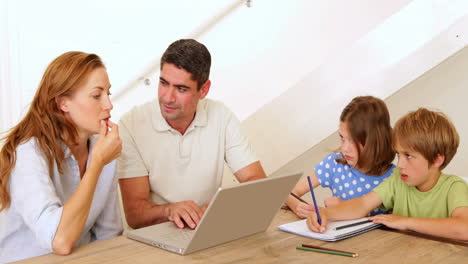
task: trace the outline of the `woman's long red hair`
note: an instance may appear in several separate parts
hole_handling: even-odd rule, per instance
[[[43,76],[39,86],[28,111],[24,118],[14,127],[9,132],[2,140],[4,143],[0,153],[0,211],[10,207],[11,203],[11,198],[9,188],[10,175],[16,164],[16,148],[21,144],[33,138],[35,139],[41,151],[48,163],[49,174],[53,171],[54,163],[56,163],[59,172],[63,174],[64,158],[64,152],[60,142],[65,143],[63,135],[67,135],[68,144],[76,144],[77,138],[77,131],[73,122],[59,108],[58,103],[58,99],[63,96],[71,96],[76,89],[82,85],[87,79],[90,73],[97,68],[105,66],[97,55],[73,51],[62,54],[49,64]]]

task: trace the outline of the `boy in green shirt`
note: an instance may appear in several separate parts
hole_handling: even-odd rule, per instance
[[[447,166],[455,154],[459,144],[459,136],[454,126],[444,114],[421,108],[404,116],[396,123],[393,133],[393,144],[398,157],[398,167],[393,174],[367,195],[344,202],[336,206],[320,209],[322,225],[318,225],[316,213],[312,213],[307,219],[308,227],[315,232],[325,232],[328,221],[347,220],[365,217],[375,208],[379,206],[384,210],[393,209],[392,214],[369,217],[373,222],[383,224],[391,228],[402,230],[410,230],[431,235],[461,240],[468,240],[468,184],[458,176],[444,174],[440,171]]]

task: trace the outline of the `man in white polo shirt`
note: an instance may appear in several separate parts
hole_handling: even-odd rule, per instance
[[[238,180],[244,182],[264,178],[265,174],[248,141],[241,133],[239,120],[221,103],[205,98],[210,89],[211,83],[209,79],[211,55],[204,45],[192,39],[181,39],[171,44],[162,56],[160,64],[161,69],[158,90],[158,99],[136,107],[122,117],[119,124],[120,135],[123,141],[123,151],[118,161],[119,180],[127,222],[133,229],[171,220],[181,229],[187,224],[191,229],[196,227],[208,203],[222,182],[224,161],[226,162]]]

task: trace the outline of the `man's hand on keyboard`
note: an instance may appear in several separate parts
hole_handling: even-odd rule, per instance
[[[202,216],[204,214],[209,205],[211,201],[212,200],[209,201],[201,208],[202,212]]]
[[[200,220],[204,211],[205,207],[204,205],[204,209],[200,208],[195,202],[191,201],[182,201],[184,202],[179,202],[167,205],[165,209],[165,213],[167,217],[170,221],[174,222],[178,228],[185,228],[184,221],[190,228],[194,229],[196,227]]]

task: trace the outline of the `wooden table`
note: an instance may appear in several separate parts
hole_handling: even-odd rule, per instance
[[[70,256],[59,256],[50,254],[25,260],[18,263],[78,263],[82,264],[91,263],[129,263],[133,264],[146,263],[239,263],[321,263],[394,263],[398,264],[409,263],[427,264],[432,263],[468,263],[468,247],[439,242],[377,229],[358,236],[337,242],[326,242],[303,237],[280,231],[276,228],[281,224],[299,220],[290,211],[280,210],[266,232],[257,234],[188,255],[182,256],[129,239],[124,236],[97,242],[75,249]],[[295,247],[303,243],[326,247],[359,253],[359,257],[353,258],[306,251],[296,250]]]

